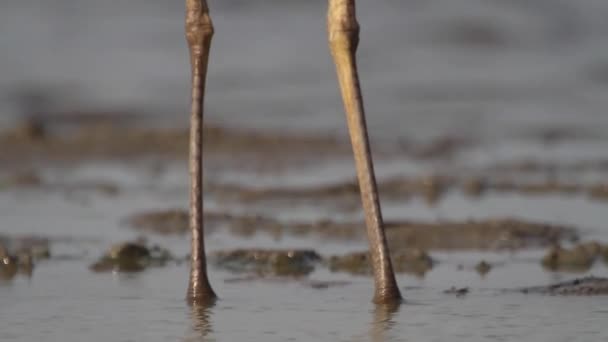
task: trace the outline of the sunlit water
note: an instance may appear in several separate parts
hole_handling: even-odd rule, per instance
[[[187,265],[154,269],[135,275],[91,273],[87,268],[110,244],[137,236],[121,224],[123,217],[142,210],[187,207],[187,166],[172,164],[159,179],[146,174],[145,167],[100,162],[75,167],[44,170],[46,179],[53,181],[103,180],[120,185],[121,193],[109,197],[89,191],[66,191],[48,189],[0,191],[0,234],[38,234],[58,239],[52,246],[53,259],[37,265],[32,279],[20,277],[9,283],[0,283],[0,341],[176,341],[206,340],[229,341],[608,341],[608,297],[556,297],[503,293],[499,289],[545,284],[585,274],[546,273],[537,262],[544,251],[516,253],[431,253],[441,263],[422,279],[401,274],[398,280],[408,303],[395,310],[371,305],[372,279],[318,270],[309,277],[315,281],[348,280],[350,284],[319,290],[297,281],[228,281],[238,276],[212,267],[211,280],[222,300],[209,310],[192,310],[183,302],[187,278]],[[463,0],[408,1],[358,1],[358,15],[362,27],[359,60],[369,125],[375,141],[403,138],[427,138],[445,133],[485,138],[489,142],[460,154],[455,166],[466,169],[524,157],[564,160],[606,158],[608,63],[608,2],[591,0],[571,1],[485,1]],[[131,0],[127,3],[85,0],[76,1],[4,0],[0,6],[0,126],[29,111],[134,111],[169,118],[172,123],[186,124],[189,70],[183,30],[183,2]],[[210,1],[215,28],[209,73],[206,119],[242,127],[345,132],[342,110],[325,36],[325,2]],[[462,219],[506,216],[576,225],[585,239],[608,241],[605,205],[582,196],[528,196],[491,194],[475,201],[452,192],[434,208],[419,201],[382,203],[387,219]],[[277,174],[243,174],[237,170],[208,175],[220,181],[254,180],[263,185],[323,184],[355,177],[350,159]],[[288,237],[278,240],[263,233],[247,240],[218,232],[207,237],[210,251],[235,247],[313,247],[322,255],[365,249],[365,242],[347,243]],[[511,137],[506,143],[491,141],[529,129],[550,127],[582,128],[604,137],[596,141],[577,140],[553,148]],[[329,208],[307,205],[297,207],[254,204],[229,210],[271,215],[282,219],[361,218],[361,213],[335,213]],[[432,171],[440,165],[402,160],[383,161],[376,166],[379,177]],[[188,237],[151,238],[179,255],[188,252]],[[472,268],[481,258],[497,264],[483,279]],[[463,299],[442,293],[452,286],[469,286],[472,291]],[[599,262],[588,274],[608,276],[608,268]],[[22,102],[24,92],[42,95],[40,103]],[[474,37],[456,35],[460,27],[479,29]],[[575,177],[606,180],[605,173]],[[209,200],[207,209],[222,206]],[[60,239],[69,236],[76,240],[68,243]]]

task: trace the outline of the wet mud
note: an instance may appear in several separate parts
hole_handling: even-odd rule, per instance
[[[430,222],[402,221],[389,221],[385,222],[387,236],[390,248],[396,250],[411,248],[449,250],[464,250],[468,249],[487,250],[515,250],[525,248],[550,246],[560,242],[570,242],[578,240],[578,233],[574,227],[525,221],[516,219],[490,219],[486,220],[455,222],[450,221]],[[207,211],[204,216],[206,227],[210,233],[220,230],[225,230],[237,236],[247,237],[260,233],[264,233],[279,238],[284,235],[300,237],[308,236],[339,241],[361,240],[365,238],[363,222],[343,222],[326,219],[318,221],[302,222],[286,222],[270,217],[259,215],[238,215],[227,213]],[[175,209],[151,211],[131,215],[124,222],[140,233],[164,234],[188,234],[188,215],[185,210]]]
[[[190,130],[184,128],[160,128],[155,125],[142,124],[146,118],[125,114],[88,114],[89,120],[84,120],[76,115],[64,115],[60,113],[46,118],[42,116],[23,121],[14,127],[0,131],[0,143],[12,148],[0,151],[0,161],[21,161],[34,158],[43,159],[47,161],[60,160],[87,160],[103,158],[137,158],[151,156],[185,159]],[[310,135],[292,132],[288,133],[266,132],[225,127],[206,123],[203,131],[204,149],[207,156],[215,156],[224,154],[250,156],[247,160],[252,163],[261,158],[267,162],[278,159],[288,159],[290,163],[297,162],[300,157],[308,161],[312,156],[316,159],[325,157],[350,156],[351,150],[347,137],[337,138],[332,135]],[[459,151],[472,145],[472,141],[456,136],[445,135],[428,141],[407,141],[402,139],[395,145],[375,144],[375,157],[394,156],[408,157],[417,160],[442,159],[450,159]],[[125,122],[124,115],[127,115],[131,122]]]
[[[608,199],[608,184],[601,182],[592,183],[567,180],[555,176],[586,171],[608,173],[608,161],[600,158],[566,162],[553,162],[530,158],[496,163],[471,169],[462,169],[451,164],[462,152],[482,146],[483,142],[457,136],[443,135],[425,142],[400,140],[395,143],[374,144],[375,159],[398,158],[414,161],[439,161],[447,166],[443,172],[424,172],[419,175],[398,176],[378,179],[379,191],[384,200],[404,201],[411,198],[422,198],[429,204],[437,204],[447,192],[458,191],[475,199],[487,193],[514,193],[524,195],[587,195],[590,199],[604,201]],[[161,164],[177,159],[186,159],[189,130],[180,128],[163,128],[125,123],[118,124],[101,114],[96,120],[62,127],[66,123],[61,123],[56,128],[51,120],[26,120],[15,127],[0,132],[0,161],[10,173],[0,174],[0,188],[47,187],[95,190],[112,195],[119,194],[119,187],[111,183],[61,184],[48,184],[31,164],[70,161],[156,159]],[[352,159],[351,148],[346,137],[338,138],[331,135],[293,134],[239,129],[208,124],[203,131],[205,156],[215,168],[254,170],[258,172],[275,171],[327,161]],[[299,188],[287,187],[261,187],[254,184],[240,184],[220,183],[210,180],[205,185],[205,191],[223,201],[257,202],[266,201],[299,202],[323,200],[351,210],[358,205],[358,186],[355,178],[332,184]],[[581,138],[571,131],[532,132],[532,137],[544,141],[551,135],[550,142]],[[532,181],[526,176],[532,173],[543,176]]]
[[[452,250],[465,250],[469,249],[482,250],[512,250],[548,246],[561,241],[576,241],[578,237],[576,230],[572,227],[550,224],[524,221],[516,219],[491,219],[485,220],[458,222],[444,221],[429,223],[405,222],[386,222],[388,242],[391,249],[397,250],[401,248],[414,247],[425,249]]]
[[[452,176],[425,175],[417,177],[398,177],[378,180],[378,191],[383,200],[392,201],[405,201],[415,198],[423,199],[428,205],[435,205],[440,202],[445,195],[452,191],[458,191],[470,198],[479,198],[488,193],[503,194],[511,193],[526,196],[553,195],[587,195],[591,200],[604,201],[608,200],[608,185],[603,183],[590,184],[565,182],[555,180],[537,181],[517,180],[516,176],[511,178],[499,177],[470,176],[461,178]],[[282,187],[254,187],[246,185],[232,184],[208,184],[206,190],[220,201],[249,203],[262,202],[296,203],[322,201],[347,210],[357,206],[359,198],[358,183],[354,179],[347,182],[338,183],[321,186],[312,186],[296,188]]]
[[[11,130],[0,132],[0,144],[12,147],[0,150],[0,161],[16,162],[31,159],[41,159],[46,161],[138,158],[154,156],[175,159],[185,159],[188,151],[189,130],[178,128],[166,129],[128,125],[119,125],[106,122],[78,125],[70,130],[63,130],[55,134],[48,132],[53,130],[42,128],[43,123],[26,123]],[[227,154],[231,155],[240,154],[247,155],[250,162],[263,155],[270,155],[277,159],[291,155],[301,156],[312,155],[320,156],[343,155],[351,151],[349,145],[332,137],[298,135],[294,134],[271,134],[207,125],[203,131],[205,153],[209,156]]]
[[[313,271],[316,264],[321,261],[321,256],[313,250],[280,250],[258,249],[235,249],[237,250],[219,251],[213,254],[211,258],[213,263],[217,266],[231,271],[237,273],[252,273],[258,276],[290,276],[297,277],[307,275]]]
[[[431,270],[436,262],[423,250],[413,248],[406,250],[391,252],[391,258],[394,270],[398,273],[408,273],[422,278],[427,272]],[[369,253],[367,251],[363,252],[357,252],[344,255],[333,255],[327,260],[331,272],[346,272],[353,275],[371,275],[372,271]]]
[[[572,248],[565,248],[559,245],[551,247],[545,256],[541,260],[542,265],[547,269],[553,271],[557,271],[584,272],[589,270],[597,260],[602,259],[608,264],[608,245],[595,241],[590,242],[575,244]]]
[[[87,230],[93,236],[110,236],[116,243],[100,253],[107,242],[85,245],[65,238],[70,254],[49,254],[54,240],[38,236],[17,238],[0,236],[0,287],[24,290],[23,283],[46,286],[47,280],[37,275],[53,268],[73,275],[66,288],[81,280],[98,293],[115,290],[105,284],[109,276],[117,281],[117,292],[129,286],[138,293],[158,285],[163,288],[150,296],[166,292],[166,287],[180,282],[164,279],[168,273],[185,280],[189,263],[189,214],[185,209],[187,184],[186,157],[188,132],[182,129],[134,128],[118,127],[112,123],[85,125],[65,135],[37,122],[0,135],[0,159],[0,196],[18,198],[21,194],[46,196],[86,192],[86,197],[50,196],[70,200],[74,214],[90,206],[96,210],[82,214],[99,219],[100,211],[113,218],[99,225],[103,230]],[[225,246],[210,246],[207,259],[214,289],[225,299],[229,290],[248,296],[251,291],[271,291],[270,298],[293,298],[293,292],[275,296],[278,292],[295,287],[315,298],[326,295],[341,299],[361,290],[350,302],[359,301],[371,292],[372,273],[363,220],[357,218],[361,209],[357,179],[337,176],[328,182],[321,178],[306,186],[269,180],[267,176],[312,171],[316,165],[341,166],[352,158],[349,143],[332,137],[265,133],[214,126],[205,127],[205,156],[210,170],[204,184],[205,196],[211,203],[204,211],[205,234],[213,241],[221,241]],[[392,263],[407,301],[445,299],[441,302],[467,304],[490,297],[477,295],[479,288],[496,294],[514,293],[530,295],[573,296],[608,295],[608,279],[598,277],[608,264],[607,237],[587,229],[602,230],[580,214],[566,224],[553,213],[526,217],[513,208],[506,216],[484,215],[475,219],[432,218],[384,221]],[[477,141],[447,135],[427,142],[403,142],[378,148],[374,158],[382,164],[402,161],[405,169],[416,163],[416,172],[388,173],[377,179],[382,203],[421,206],[426,210],[439,211],[456,197],[467,205],[485,198],[532,198],[540,203],[553,198],[580,200],[597,211],[608,199],[608,186],[603,177],[608,173],[608,162],[600,158],[565,161],[525,159],[469,165],[460,157],[484,145]],[[512,279],[505,285],[505,274],[526,268],[532,285],[543,284],[548,274],[559,280],[562,275],[575,274],[582,278],[549,285],[521,287],[530,283]],[[109,180],[102,172],[85,168],[84,179],[64,177],[61,170],[80,165],[102,165],[119,162],[127,168],[112,166]],[[270,239],[278,248],[244,248],[241,241]],[[557,134],[538,138],[548,145],[579,137]],[[486,307],[512,305],[513,297],[496,295]],[[115,176],[134,174],[139,179],[143,168],[146,179],[132,184]],[[183,295],[183,287],[175,286],[168,295],[172,302]],[[143,202],[116,212],[117,206],[132,199]],[[299,215],[299,208],[315,211],[313,216]],[[180,176],[174,174],[177,165],[184,166]],[[341,246],[339,252],[327,249],[334,244]],[[236,176],[223,178],[223,172],[235,172]],[[149,244],[147,238],[154,238],[162,245]],[[284,211],[298,213],[289,220]],[[143,286],[143,279],[157,280]],[[15,200],[14,209],[24,205]],[[115,298],[127,298],[108,292]],[[257,184],[257,176],[265,179]]]
[[[50,258],[50,245],[48,239],[32,236],[15,238],[15,237],[0,236],[0,281],[6,281],[11,280],[19,274],[21,274],[29,278],[33,273],[35,265],[38,261]]]
[[[107,252],[102,255],[97,261],[90,265],[89,269],[94,272],[139,272],[151,267],[159,267],[168,265],[170,263],[177,263],[181,261],[176,259],[170,251],[157,245],[147,246],[144,242],[137,241],[133,242],[125,242],[116,244],[110,247]]]
[[[521,288],[516,291],[527,294],[538,294],[564,296],[579,296],[602,295],[608,295],[608,278],[603,278],[591,276],[544,286],[540,286]]]
[[[359,190],[334,72],[328,68],[328,51],[320,48],[324,33],[322,7],[313,2],[214,2],[211,9],[220,26],[209,72],[204,133],[205,228],[210,280],[220,299],[213,307],[188,306],[184,301],[189,266],[188,187],[188,65],[183,36],[183,3],[134,0],[119,6],[106,1],[79,2],[78,20],[62,9],[73,2],[7,2],[0,11],[8,45],[0,62],[4,66],[0,100],[0,235],[0,291],[0,341],[154,339],[172,341],[398,340],[467,341],[505,340],[534,341],[597,341],[607,336],[605,298],[571,298],[566,296],[608,295],[605,208],[608,203],[608,121],[605,116],[608,63],[598,51],[606,44],[605,1],[448,1],[356,2],[364,36],[359,50],[368,124],[390,249],[405,304],[393,307],[371,305],[373,289]],[[253,48],[256,52],[244,58],[238,53]],[[10,128],[17,115],[26,119]]]

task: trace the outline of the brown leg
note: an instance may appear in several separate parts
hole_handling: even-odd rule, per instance
[[[190,227],[192,232],[191,261],[191,268],[186,300],[193,304],[212,304],[217,297],[210,285],[207,277],[204,241],[203,218],[202,163],[202,147],[203,107],[207,67],[211,39],[214,31],[205,0],[186,0],[186,16],[185,23],[186,37],[190,52],[192,79],[191,119],[189,167],[191,180],[190,209]]]
[[[346,112],[348,127],[354,154],[363,207],[365,212],[366,224],[375,283],[375,293],[373,301],[377,303],[395,303],[401,301],[401,295],[396,282],[387,245],[379,202],[367,132],[362,98],[357,71],[355,54],[359,39],[359,27],[355,14],[355,0],[329,0],[328,17],[328,31],[330,50],[336,65],[338,79]]]

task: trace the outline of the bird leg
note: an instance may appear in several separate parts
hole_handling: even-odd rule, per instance
[[[190,53],[192,83],[189,169],[191,182],[190,203],[190,226],[192,233],[191,244],[191,268],[186,300],[193,304],[211,304],[217,297],[209,283],[206,268],[203,221],[202,155],[203,108],[205,89],[205,85],[210,45],[214,31],[206,0],[186,0],[186,7],[185,30]]]
[[[357,70],[355,53],[359,42],[359,27],[355,13],[355,0],[329,0],[328,13],[328,34],[330,50],[337,68],[337,75],[343,99],[351,142],[355,159],[357,174],[364,210],[375,284],[375,293],[373,301],[377,303],[393,303],[401,301],[401,295],[396,282],[390,257],[385,235],[367,132],[364,110]]]

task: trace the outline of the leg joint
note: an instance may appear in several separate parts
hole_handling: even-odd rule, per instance
[[[329,0],[328,15],[328,38],[331,45],[338,44],[347,44],[352,49],[356,49],[359,37],[359,30],[360,28],[356,18],[355,5],[354,0]]]
[[[185,24],[186,38],[193,52],[200,51],[206,43],[210,40],[214,33],[214,29],[206,2],[205,0],[187,0],[186,5],[187,7]]]

